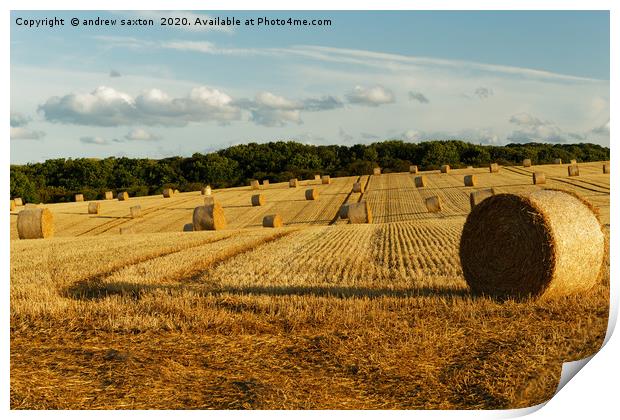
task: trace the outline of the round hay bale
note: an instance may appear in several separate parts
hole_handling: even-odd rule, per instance
[[[282,219],[280,215],[278,214],[274,214],[272,215],[268,215],[264,216],[263,221],[262,223],[263,227],[268,227],[275,228],[282,227],[283,225]]]
[[[98,202],[90,202],[88,206],[88,213],[91,214],[99,214],[100,210],[100,203]]]
[[[428,211],[433,213],[438,212],[442,210],[442,202],[439,196],[433,196],[425,199],[425,203]]]
[[[347,208],[348,208],[347,218],[349,219],[349,224],[355,224],[372,223],[372,213],[367,201],[364,200],[357,203],[349,203]]]
[[[610,163],[604,163],[603,166],[603,173],[605,174],[609,174],[610,172]]]
[[[427,185],[427,177],[424,175],[419,176],[415,177],[414,182],[415,180],[415,186],[419,188],[424,187]]]
[[[263,180],[263,181],[262,185],[266,187],[270,185],[270,181],[267,179]]]
[[[473,166],[469,165],[471,166],[467,166],[467,169],[473,169]]]
[[[329,175],[323,175],[321,179],[322,184],[326,184],[327,185],[331,184],[331,179]]]
[[[562,164],[562,159],[558,158],[554,159],[554,164]]]
[[[477,184],[477,177],[474,175],[465,175],[464,178],[464,185],[467,186],[476,186]]]
[[[14,211],[16,209],[16,205],[14,200],[10,200],[10,211]]]
[[[362,183],[360,182],[355,182],[353,185],[352,192],[355,193],[364,193],[364,187]]]
[[[298,179],[296,178],[294,178],[289,180],[289,187],[292,188],[297,188],[299,183]]]
[[[175,189],[174,192],[174,194],[178,194],[181,192],[177,189]]]
[[[475,191],[471,193],[470,194],[470,208],[472,209],[481,202],[485,199],[494,195],[495,193],[494,188],[489,188],[491,189],[486,189]]]
[[[500,168],[498,164],[496,163],[491,163],[489,166],[490,173],[498,173]]]
[[[127,192],[122,192],[118,193],[117,197],[119,201],[124,201],[128,200],[129,196]]]
[[[381,168],[377,167],[376,166],[373,170],[373,175],[381,175]]]
[[[201,189],[201,194],[207,196],[211,196],[212,192],[211,188],[210,186],[206,186]]]
[[[131,218],[139,218],[142,216],[141,211],[141,206],[139,205],[134,206],[130,207],[130,214]]]
[[[13,199],[15,203],[16,206],[23,206],[23,202],[22,198],[18,197],[17,197]]]
[[[123,235],[126,234],[133,234],[134,232],[132,228],[130,227],[120,227],[119,230],[119,234]]]
[[[53,215],[49,209],[45,208],[29,208],[19,212],[17,219],[17,225],[18,235],[20,239],[35,239],[48,238],[54,236],[54,224]]]
[[[412,174],[417,174],[418,172],[418,166],[416,165],[411,165],[409,168],[409,172]]]
[[[339,218],[343,219],[347,219],[348,217],[349,203],[345,203],[340,207],[339,214]]]
[[[534,172],[532,175],[534,185],[545,184],[546,182],[546,177],[544,172]]]
[[[522,163],[522,166],[525,167],[531,167],[532,165],[531,159],[524,159]]]
[[[188,223],[183,226],[183,232],[192,232],[193,230],[193,223]]]
[[[266,201],[264,195],[262,194],[256,194],[251,196],[251,202],[252,206],[262,206],[264,205]]]
[[[579,176],[579,169],[577,165],[569,165],[568,168],[568,176]]]
[[[451,171],[450,165],[445,164],[447,165],[441,165],[440,172],[443,173],[450,173],[450,169]]]
[[[163,197],[166,198],[171,198],[174,194],[174,190],[170,188],[167,188],[163,189]]]
[[[106,191],[104,196],[105,200],[112,200],[114,197],[114,195],[112,191]]]
[[[74,198],[75,202],[82,202],[84,201],[84,197],[83,194],[75,194]]]
[[[317,174],[314,175],[314,180],[316,181],[320,181],[321,179],[321,175]]]
[[[194,209],[192,221],[194,231],[213,230],[220,230],[226,228],[227,224],[223,209],[219,203],[215,202],[214,204],[205,206],[199,206]]]
[[[212,205],[215,203],[215,199],[214,196],[206,196],[204,199],[204,204],[205,206]]]
[[[473,293],[486,295],[502,299],[511,298],[520,300],[535,297],[544,297],[569,294],[586,291],[596,283],[603,260],[605,239],[599,222],[588,203],[571,194],[555,190],[538,190],[527,196],[508,194],[495,195],[476,206],[469,215],[463,229],[460,245],[460,259],[465,279]]]
[[[318,189],[314,188],[313,188],[305,191],[305,196],[306,200],[317,200],[319,197],[319,193]]]
[[[570,164],[577,164],[577,160],[575,159],[571,159],[570,162]]]
[[[251,180],[250,182],[250,186],[252,190],[256,190],[260,189],[260,184],[258,180]]]

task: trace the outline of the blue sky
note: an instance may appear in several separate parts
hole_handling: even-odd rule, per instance
[[[480,144],[505,144],[511,142],[593,142],[609,146],[609,16],[608,12],[420,12],[222,12],[13,12],[11,16],[11,163],[21,163],[59,157],[91,157],[122,156],[155,158],[209,151],[240,143],[292,139],[311,144],[356,144],[396,138],[415,143],[430,139],[458,138]],[[265,16],[272,18],[332,19],[331,27],[159,27],[160,17],[187,17],[190,21],[205,16],[247,19]],[[40,19],[55,16],[65,18],[66,27],[27,28],[16,24],[16,18]],[[71,18],[99,18],[117,19],[116,27],[73,27],[67,24]],[[118,27],[120,19],[154,18],[156,27]]]

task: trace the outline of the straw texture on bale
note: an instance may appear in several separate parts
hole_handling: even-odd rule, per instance
[[[214,196],[206,196],[204,199],[204,204],[205,206],[209,205],[213,205],[215,203],[215,199]]]
[[[14,200],[10,200],[10,211],[14,211],[16,207],[15,202]]]
[[[314,175],[314,180],[316,181],[320,181],[321,179],[321,175],[317,174]]]
[[[409,168],[409,172],[412,174],[417,174],[418,172],[418,166],[416,165],[411,165]]]
[[[546,178],[545,173],[541,172],[534,172],[532,175],[534,185],[545,184],[546,182]]]
[[[355,193],[364,193],[364,187],[362,183],[360,182],[355,182],[353,185],[352,192]]]
[[[278,214],[274,214],[272,215],[268,215],[264,216],[262,224],[263,224],[263,227],[268,227],[275,228],[282,227],[283,225],[282,219],[280,215]]]
[[[610,172],[610,163],[604,163],[603,166],[603,173],[605,174],[609,174]]]
[[[570,162],[570,164],[577,164],[577,160],[575,159],[571,159]]]
[[[433,196],[425,199],[425,204],[428,211],[433,213],[441,211],[442,207],[442,202],[439,196]]]
[[[377,167],[376,166],[373,170],[373,175],[381,175],[381,168]]]
[[[112,200],[114,197],[114,195],[112,191],[106,191],[105,194],[105,199],[108,200]]]
[[[260,189],[260,184],[258,180],[251,180],[250,183],[250,187],[255,190]]]
[[[476,186],[477,184],[477,177],[474,175],[465,175],[464,178],[464,185],[467,186]]]
[[[372,213],[367,201],[364,200],[357,203],[349,203],[347,208],[348,210],[347,218],[349,219],[349,224],[355,224],[372,223]]]
[[[423,175],[415,177],[415,186],[419,188],[421,187],[425,187],[427,184],[427,179],[425,175]]]
[[[532,165],[531,159],[524,159],[523,162],[522,166],[525,167],[531,167]]]
[[[82,202],[84,201],[84,197],[83,194],[75,194],[75,202]]]
[[[99,214],[100,210],[100,203],[96,202],[90,202],[88,206],[88,213],[91,214]]]
[[[18,235],[20,239],[39,239],[52,237],[54,234],[54,224],[53,215],[49,209],[45,208],[28,208],[18,213],[17,224]]]
[[[327,184],[325,185],[331,184],[331,179],[329,175],[323,175],[321,179],[322,184]]]
[[[475,191],[471,193],[470,194],[470,208],[472,209],[481,202],[485,199],[494,195],[495,193],[494,189],[490,188],[491,189],[486,189]]]
[[[562,164],[562,159],[558,158],[554,159],[554,164]]]
[[[491,163],[489,167],[490,173],[498,173],[500,168],[499,169],[499,165],[496,163]]]
[[[123,201],[128,200],[129,196],[127,192],[120,192],[117,197],[119,201]]]
[[[16,206],[23,206],[23,202],[22,198],[18,197],[17,197],[13,199],[15,203]]]
[[[201,194],[206,196],[210,196],[212,193],[211,187],[210,186],[206,186],[201,189]]]
[[[183,229],[184,232],[192,232],[193,230],[193,223],[186,223],[188,224],[184,224]]]
[[[171,198],[174,194],[174,190],[170,188],[165,188],[163,191],[163,197],[166,198]]]
[[[569,165],[568,168],[568,176],[579,176],[579,169],[577,165]]]
[[[349,203],[345,203],[340,207],[339,214],[339,218],[343,219],[347,219],[348,217]]]
[[[262,185],[264,186],[268,186],[270,185],[270,181],[268,179],[264,179]]]
[[[311,189],[307,189],[305,192],[305,196],[306,200],[317,200],[319,197],[319,193],[318,189],[313,188]]]
[[[141,211],[141,206],[139,205],[135,206],[130,207],[130,212],[131,218],[138,218],[142,216]]]
[[[200,206],[195,208],[193,214],[193,230],[196,231],[226,229],[227,223],[222,206],[217,202],[213,204],[205,206]]]
[[[297,188],[299,184],[297,177],[289,180],[289,187],[292,188]]]
[[[120,227],[119,230],[119,234],[123,235],[126,234],[133,234],[134,232],[132,228],[128,227]]]
[[[449,165],[441,165],[440,172],[443,173],[449,173],[451,169]]]
[[[555,190],[538,190],[527,196],[500,194],[485,200],[470,213],[463,228],[460,245],[460,259],[465,279],[473,293],[486,295],[501,299],[510,298],[519,300],[531,298],[565,295],[587,291],[596,283],[603,260],[605,239],[599,222],[589,204],[572,194]]]
[[[266,201],[264,195],[262,194],[256,194],[251,196],[251,202],[252,206],[262,206],[264,205]]]

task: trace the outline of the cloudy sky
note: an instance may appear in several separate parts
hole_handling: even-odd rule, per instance
[[[120,156],[156,158],[216,150],[233,144],[291,139],[311,144],[355,144],[390,139],[418,142],[430,139],[458,138],[481,144],[504,144],[512,142],[591,142],[609,146],[609,13],[603,12],[373,12],[253,13],[221,12],[12,12],[11,43],[11,163],[23,163],[59,157],[93,157]],[[275,18],[331,19],[331,26],[297,27],[271,26],[159,27],[160,17],[206,18],[219,16],[246,19],[262,17]],[[57,27],[29,28],[16,24],[17,18],[39,19],[56,16],[67,22],[73,17],[117,19],[116,27]],[[119,19],[154,18],[154,27],[118,27]]]

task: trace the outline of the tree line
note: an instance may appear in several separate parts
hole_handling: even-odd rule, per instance
[[[470,166],[485,166],[494,161],[502,165],[520,165],[525,158],[531,159],[533,164],[552,163],[557,157],[565,161],[576,159],[581,162],[609,160],[611,149],[590,143],[570,144],[552,144],[534,143],[499,146],[477,145],[457,140],[414,143],[391,140],[365,145],[359,144],[351,146],[337,145],[318,146],[289,141],[236,145],[208,154],[196,153],[190,157],[173,157],[161,159],[114,157],[105,158],[51,159],[41,163],[10,166],[10,197],[22,197],[25,202],[45,203],[73,201],[74,194],[83,193],[86,200],[103,199],[105,191],[128,191],[131,196],[159,194],[165,188],[173,188],[182,191],[195,191],[208,184],[215,188],[220,188],[247,185],[250,179],[268,179],[272,182],[283,182],[292,178],[309,179],[316,174],[329,175],[333,177],[372,174],[373,167],[380,166],[384,173],[408,171],[411,164],[418,165],[420,170],[438,169],[443,163],[455,168]]]

